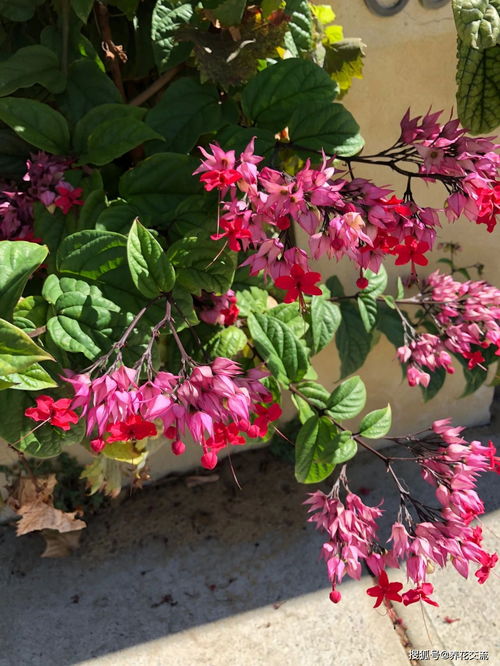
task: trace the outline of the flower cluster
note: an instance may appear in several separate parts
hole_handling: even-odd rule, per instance
[[[469,369],[479,366],[484,368],[486,354],[500,355],[500,290],[483,281],[458,282],[448,275],[435,271],[423,281],[421,300],[436,326],[438,333],[434,334],[427,333],[415,335],[414,339],[398,349],[398,356],[401,362],[407,363],[407,378],[410,385],[420,384],[427,386],[430,380],[430,373],[441,367],[451,374],[453,370],[450,353],[460,356],[466,360]]]
[[[65,215],[75,206],[83,205],[81,198],[83,190],[79,188],[75,188],[64,180],[65,171],[70,167],[70,161],[59,157],[40,152],[31,156],[26,165],[26,172],[23,178],[23,186],[5,184],[0,190],[0,240],[35,240],[33,234],[33,203],[40,202],[48,208],[53,206],[61,209]]]
[[[435,496],[440,506],[439,510],[428,506],[410,494],[395,477],[401,496],[402,507],[397,520],[393,523],[390,539],[391,547],[385,547],[377,539],[377,520],[383,514],[380,508],[367,506],[348,488],[345,474],[341,473],[331,493],[327,495],[320,491],[311,494],[305,503],[309,505],[310,520],[321,531],[327,533],[328,541],[323,545],[322,553],[332,585],[331,600],[336,603],[342,598],[336,587],[346,575],[359,580],[363,561],[378,580],[378,584],[366,592],[376,598],[375,607],[381,604],[384,599],[410,604],[420,600],[437,605],[429,596],[434,589],[426,578],[435,566],[444,567],[449,561],[462,576],[468,577],[471,564],[476,567],[475,575],[479,583],[484,583],[498,560],[498,555],[487,552],[482,546],[482,531],[480,526],[472,526],[472,522],[485,511],[476,489],[477,475],[487,471],[500,472],[500,460],[491,441],[487,447],[476,441],[469,443],[461,437],[462,428],[451,428],[449,418],[433,423],[432,433],[414,444],[421,449],[415,460],[420,466],[423,478],[435,488]],[[402,593],[403,583],[390,583],[386,569],[399,566],[405,564],[407,578],[415,586]],[[340,499],[341,486],[345,491],[345,500]]]
[[[339,260],[346,256],[359,267],[361,280],[365,268],[377,273],[383,260],[389,255],[395,257],[395,265],[409,264],[413,275],[417,266],[428,265],[426,254],[433,247],[440,222],[437,209],[417,206],[409,186],[402,200],[390,188],[376,186],[371,181],[353,176],[352,164],[357,158],[344,159],[350,166],[349,175],[338,171],[324,155],[321,165],[312,169],[309,159],[294,176],[268,167],[258,167],[264,158],[254,154],[254,139],[238,157],[233,150],[225,152],[218,145],[210,144],[211,153],[201,147],[204,158],[196,172],[207,190],[218,189],[222,198],[222,210],[214,240],[224,239],[230,250],[250,252],[243,265],[249,265],[251,276],[263,272],[264,277],[270,277],[278,288],[287,289],[285,301],[302,300],[303,295],[320,294],[317,284],[322,276],[310,270],[309,260],[326,256]],[[455,120],[440,126],[437,121],[440,113],[410,119],[408,113],[403,119],[401,137],[392,148],[382,152],[377,162],[408,175],[409,181],[418,177],[431,181],[438,179],[448,190],[446,212],[450,221],[462,214],[492,230],[499,210],[499,189],[495,180],[500,161],[490,138],[468,138]],[[293,245],[287,231],[294,220],[308,236],[309,254]],[[418,165],[418,170],[408,171],[399,167],[400,162]],[[370,164],[370,157],[357,159]]]
[[[122,366],[111,372],[93,379],[89,374],[72,375],[64,379],[72,385],[75,394],[71,404],[73,409],[81,409],[81,418],[85,418],[87,435],[91,440],[91,448],[98,453],[109,443],[120,441],[136,441],[155,436],[161,432],[172,441],[172,450],[177,456],[186,450],[185,440],[188,436],[202,447],[201,465],[212,470],[217,463],[217,453],[229,445],[246,444],[245,436],[252,438],[266,436],[269,424],[280,417],[282,411],[277,404],[268,405],[273,398],[260,380],[269,374],[256,368],[249,370],[245,375],[237,363],[219,356],[209,365],[194,366],[188,375],[175,375],[169,372],[158,372],[154,379],[140,384],[137,370]]]
[[[496,225],[496,218],[500,213],[500,184],[497,179],[500,158],[497,145],[492,141],[492,137],[466,137],[466,130],[460,128],[458,120],[454,119],[440,126],[438,119],[442,112],[429,113],[423,117],[410,118],[408,110],[401,123],[401,134],[400,141],[404,144],[413,147],[422,161],[420,168],[421,173],[450,176],[449,185],[451,192],[445,203],[445,210],[448,220],[454,221],[462,214],[478,224],[485,224],[490,233]]]

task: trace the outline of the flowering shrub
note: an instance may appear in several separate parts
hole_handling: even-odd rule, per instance
[[[176,457],[194,448],[204,469],[215,469],[222,452],[277,434],[283,393],[290,394],[302,425],[293,439],[296,481],[311,485],[336,475],[331,493],[313,492],[307,500],[312,520],[327,538],[323,551],[335,603],[344,574],[359,579],[364,563],[379,582],[368,590],[378,607],[384,600],[433,603],[430,567],[450,563],[465,577],[472,563],[479,582],[484,583],[497,558],[482,547],[481,529],[471,523],[485,510],[475,490],[478,473],[500,470],[493,444],[467,443],[445,417],[426,432],[392,439],[390,405],[363,415],[356,429],[345,423],[364,412],[367,388],[355,372],[362,366],[379,330],[393,343],[410,385],[432,398],[459,363],[466,377],[466,394],[479,388],[500,350],[500,291],[447,260],[450,272],[420,273],[436,243],[440,223],[480,224],[479,233],[493,233],[499,209],[498,156],[493,137],[470,137],[455,119],[440,123],[440,113],[403,117],[395,144],[373,156],[361,153],[364,143],[353,116],[337,101],[361,72],[363,48],[359,40],[345,40],[330,8],[291,1],[285,4],[232,2],[174,5],[164,0],[152,3],[61,0],[55,12],[52,4],[28,0],[20,5],[2,4],[0,14],[12,52],[0,63],[0,131],[9,150],[1,157],[0,274],[0,438],[18,454],[22,472],[7,501],[20,516],[17,533],[47,529],[79,531],[85,522],[53,506],[54,476],[35,477],[25,454],[43,459],[59,455],[63,445],[82,443],[95,458],[83,473],[91,492],[119,493],[124,462],[133,467],[135,484],[147,478],[148,456],[159,446],[169,446]],[[379,541],[376,523],[383,509],[365,505],[348,487],[346,465],[360,447],[373,453],[385,464],[401,497],[401,510],[394,520],[390,546]],[[384,438],[399,444],[435,488],[439,509],[429,506],[408,490],[393,468],[397,460],[371,447],[367,440]],[[331,393],[319,383],[310,359],[334,340],[340,357],[342,379]],[[325,280],[313,262],[325,256],[334,262],[346,258],[360,273],[346,294],[336,277]],[[358,163],[404,175],[408,183],[403,194],[354,174]],[[419,179],[444,193],[441,210],[415,200],[412,186]],[[399,279],[396,293],[387,293],[387,264],[406,267],[405,284]],[[411,588],[389,580],[388,568],[404,565]]]

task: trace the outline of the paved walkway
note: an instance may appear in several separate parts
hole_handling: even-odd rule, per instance
[[[39,559],[44,544],[38,535],[16,538],[11,527],[0,527],[0,577],[3,583],[0,604],[0,666],[67,666],[79,663],[94,666],[197,666],[202,663],[211,666],[402,666],[410,663],[404,641],[419,649],[489,651],[489,663],[500,665],[499,576],[492,576],[484,586],[463,579],[452,570],[435,574],[439,608],[397,607],[402,616],[396,629],[386,611],[373,610],[364,589],[372,583],[368,577],[342,585],[343,601],[337,605],[330,604],[323,563],[317,560],[322,538],[305,521],[304,488],[295,483],[291,466],[261,450],[238,455],[232,462],[243,490],[237,489],[227,462],[221,466],[219,481],[188,488],[184,479],[169,481],[136,494],[90,521],[78,553],[63,560]],[[366,502],[377,504],[387,483],[384,467],[377,459],[359,456],[349,475],[352,489],[370,488]],[[500,479],[491,474],[481,490],[489,510],[485,521],[488,546],[500,550]],[[392,495],[384,504],[388,514],[393,512],[397,499]],[[488,439],[488,427],[468,435]],[[441,663],[461,663],[441,658]],[[449,624],[444,617],[458,620]]]

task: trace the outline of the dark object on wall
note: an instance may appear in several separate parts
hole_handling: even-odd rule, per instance
[[[385,17],[389,17],[394,15],[398,13],[407,5],[409,0],[394,0],[393,4],[388,6],[381,3],[380,0],[365,0],[365,3],[370,10],[374,13],[380,16]]]
[[[389,5],[382,4],[381,0],[365,0],[365,4],[371,11],[379,16],[388,17],[395,15],[404,9],[404,7],[408,4],[409,0],[393,0],[393,4]],[[437,9],[449,3],[450,0],[419,0],[420,4],[427,9]]]

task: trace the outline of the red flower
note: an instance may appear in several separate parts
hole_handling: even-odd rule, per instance
[[[107,442],[138,440],[141,440],[147,437],[155,436],[157,432],[156,426],[152,422],[146,421],[138,414],[132,414],[125,421],[112,424],[107,429],[111,436],[107,438]]]
[[[498,555],[495,553],[491,555],[484,553],[481,559],[481,566],[475,573],[475,575],[478,579],[478,583],[483,584],[488,579],[491,569],[495,567],[495,566],[498,561]]]
[[[429,596],[434,590],[432,583],[423,583],[415,588],[416,589],[411,589],[402,595],[403,602],[405,606],[414,603],[418,601],[424,601],[429,604],[434,606],[438,606],[440,605],[429,597]]]
[[[210,191],[215,188],[219,189],[223,189],[233,184],[242,178],[241,174],[237,171],[233,169],[226,169],[222,170],[214,170],[205,172],[200,177],[200,181],[204,183],[206,191]]]
[[[486,360],[484,358],[480,351],[475,351],[473,352],[465,352],[461,355],[466,359],[468,359],[468,363],[467,365],[468,369],[472,369]]]
[[[398,582],[390,583],[386,572],[382,571],[379,576],[378,581],[378,585],[368,589],[367,594],[373,597],[377,597],[374,607],[375,608],[381,605],[382,601],[385,599],[393,601],[401,602],[402,598],[399,592],[403,587],[403,584]]]
[[[36,399],[36,407],[27,408],[25,411],[25,416],[36,421],[48,421],[49,423],[66,431],[70,429],[71,425],[77,423],[79,418],[75,412],[69,409],[72,399],[60,399],[56,401],[51,397],[43,394]]]
[[[275,286],[281,289],[287,290],[284,300],[285,303],[291,303],[298,299],[301,300],[304,294],[311,295],[321,295],[322,291],[314,284],[321,279],[321,274],[317,272],[306,272],[300,265],[296,264],[291,267],[290,276],[282,276],[276,279]]]
[[[424,266],[428,264],[428,260],[424,255],[430,248],[429,244],[423,241],[419,241],[411,236],[407,236],[404,240],[404,245],[400,244],[395,247],[395,253],[399,254],[395,262],[395,265],[403,265],[411,261],[412,265],[417,264],[421,266]]]
[[[66,216],[73,206],[79,206],[83,205],[83,201],[79,198],[83,192],[83,188],[72,188],[66,185],[56,185],[56,190],[59,195],[54,202],[55,206],[59,207]]]
[[[274,421],[278,420],[282,414],[282,409],[278,404],[274,403],[269,408],[258,404],[255,406],[255,410],[258,415],[253,424],[254,428],[252,432],[256,432],[255,436],[264,437],[267,433],[269,424]],[[257,430],[254,430],[256,426]]]
[[[228,307],[230,308],[225,308],[220,311],[220,314],[223,315],[223,322],[224,326],[229,326],[233,324],[237,320],[239,313],[239,308],[233,304]]]
[[[224,229],[224,233],[211,235],[211,240],[219,240],[227,236],[229,248],[237,253],[241,249],[239,241],[242,239],[251,239],[251,231],[247,228],[243,228],[243,218],[240,216],[236,216],[232,219],[221,219],[220,226]]]

